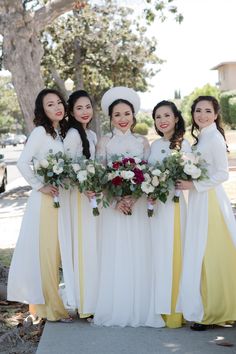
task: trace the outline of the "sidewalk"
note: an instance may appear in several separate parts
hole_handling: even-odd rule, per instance
[[[134,354],[168,354],[172,353],[181,354],[236,354],[236,327],[232,328],[222,328],[212,329],[205,332],[193,332],[187,326],[179,329],[161,329],[138,327],[140,328],[132,328],[128,327],[124,328],[98,327],[90,324],[84,320],[78,320],[71,324],[53,323],[46,323],[36,354]],[[216,345],[223,342],[234,345],[230,347]]]

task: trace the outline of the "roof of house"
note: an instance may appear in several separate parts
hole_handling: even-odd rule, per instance
[[[224,62],[221,62],[221,63],[217,65],[210,69],[212,70],[216,70],[223,66],[232,64],[236,64],[236,61],[228,61]]]

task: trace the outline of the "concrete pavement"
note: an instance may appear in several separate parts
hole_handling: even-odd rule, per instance
[[[236,354],[236,327],[232,328],[222,328],[220,327],[203,332],[193,332],[187,326],[179,329],[169,329],[165,328],[161,329],[147,328],[142,327],[134,328],[99,327],[92,325],[84,320],[77,320],[72,324],[52,323],[46,323],[43,334],[38,347],[37,354],[168,354],[172,353],[181,354]],[[220,346],[216,344],[230,344],[234,346]]]

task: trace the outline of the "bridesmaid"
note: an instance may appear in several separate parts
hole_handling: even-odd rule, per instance
[[[67,200],[68,205],[65,205],[65,214],[70,209],[72,226],[71,231],[73,247],[73,255],[74,277],[75,289],[76,307],[81,318],[88,317],[94,313],[97,295],[97,284],[98,276],[97,272],[98,268],[97,261],[97,217],[93,216],[91,206],[88,199],[93,196],[93,192],[88,191],[86,196],[80,193],[76,187],[70,192],[66,191],[69,198]],[[64,141],[65,151],[75,160],[83,155],[88,159],[94,159],[95,155],[95,149],[97,141],[96,134],[87,127],[93,118],[93,108],[91,99],[87,92],[83,90],[78,90],[71,94],[68,101],[68,116],[69,130]],[[68,229],[64,232],[68,232]]]
[[[60,251],[64,247],[59,241],[58,218],[58,209],[53,207],[52,197],[58,194],[58,189],[51,185],[45,185],[40,177],[35,175],[31,167],[32,162],[38,161],[44,159],[48,153],[50,149],[55,153],[64,151],[63,144],[63,140],[66,134],[67,126],[65,118],[66,106],[64,99],[58,91],[50,89],[44,89],[38,94],[35,105],[35,115],[34,122],[36,126],[32,132],[18,161],[17,165],[23,176],[32,187],[32,191],[27,204],[21,227],[20,233],[13,256],[9,272],[8,285],[8,300],[33,304],[34,312],[38,317],[45,318],[51,321],[57,321],[70,322],[71,320],[58,293],[59,279],[59,268],[61,260]]]
[[[180,203],[174,203],[172,200],[174,194],[174,190],[172,190],[165,204],[158,200],[156,204],[156,211],[151,219],[150,217],[152,241],[153,277],[152,291],[151,310],[158,314],[162,314],[167,327],[172,328],[177,328],[182,326],[182,314],[176,311],[176,303],[179,290],[179,286],[182,264],[182,251],[184,243],[185,220],[186,208],[184,197],[181,192],[180,199]],[[151,146],[151,153],[149,159],[149,163],[154,164],[160,162],[174,150],[188,152],[192,151],[190,145],[184,138],[185,128],[184,119],[174,103],[169,101],[160,101],[154,108],[152,114],[154,121],[156,131],[161,137],[153,142]]]
[[[114,203],[113,207],[102,210],[99,231],[99,253],[100,269],[98,301],[93,322],[98,325],[111,326],[146,326],[150,297],[151,275],[151,248],[149,222],[146,213],[146,202],[144,197],[136,201],[124,198]],[[129,157],[137,157],[141,159],[148,159],[150,148],[147,139],[132,132],[136,121],[135,116],[140,108],[140,98],[134,90],[124,87],[113,87],[104,94],[101,104],[104,114],[109,116],[113,131],[99,140],[97,151],[97,157],[102,159],[106,165],[114,155],[123,155]],[[161,316],[153,315],[148,325],[156,327],[165,326]],[[132,215],[126,216],[129,211],[132,207]]]
[[[236,223],[229,200],[221,184],[228,179],[228,169],[227,148],[224,131],[221,125],[220,107],[218,102],[213,96],[199,96],[193,103],[191,108],[192,122],[192,135],[195,139],[195,145],[197,150],[208,163],[208,173],[209,179],[201,181],[178,181],[178,189],[190,190],[189,197],[188,212],[182,281],[180,297],[180,306],[186,319],[195,322],[190,329],[201,331],[218,324],[236,320],[236,280],[235,276],[236,262]]]

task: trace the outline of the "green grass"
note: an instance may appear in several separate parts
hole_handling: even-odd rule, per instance
[[[11,262],[12,255],[14,250],[13,248],[8,248],[6,249],[0,249],[0,263],[5,266],[9,267]]]

